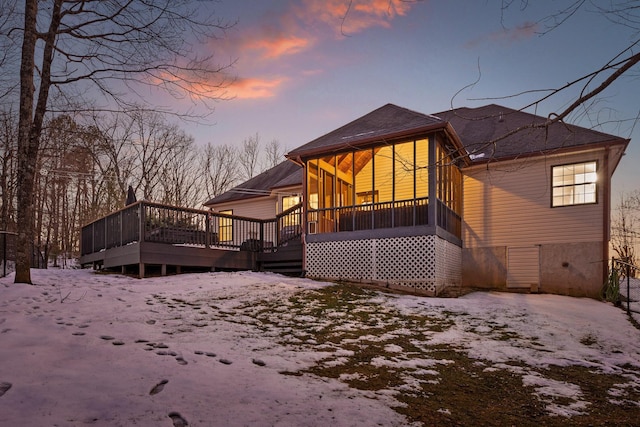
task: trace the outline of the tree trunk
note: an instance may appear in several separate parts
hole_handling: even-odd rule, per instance
[[[20,99],[18,137],[17,208],[16,268],[15,283],[31,283],[30,269],[31,263],[31,246],[33,234],[33,196],[35,159],[30,159],[32,140],[33,111],[35,87],[34,80],[36,35],[36,23],[38,0],[25,0],[25,8],[24,35],[22,49],[20,73]]]
[[[31,283],[30,269],[34,231],[34,194],[35,184],[34,180],[39,152],[39,143],[51,85],[51,68],[53,60],[55,40],[61,18],[61,12],[62,0],[54,0],[49,29],[44,35],[40,36],[44,42],[37,100],[34,110],[35,90],[34,80],[35,60],[35,49],[38,36],[37,31],[37,12],[38,0],[25,0],[25,21],[20,74],[20,109],[18,143],[18,170],[17,209],[18,229],[16,253],[16,268],[15,283]]]

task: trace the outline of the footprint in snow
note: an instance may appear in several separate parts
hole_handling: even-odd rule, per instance
[[[0,382],[0,397],[4,395],[12,386],[12,384],[8,382]]]
[[[173,422],[173,426],[176,427],[184,427],[188,426],[188,421],[177,412],[170,412],[168,416],[170,417]]]
[[[150,395],[154,395],[159,393],[164,389],[164,385],[168,383],[168,380],[164,379],[163,379],[151,389],[149,393]]]

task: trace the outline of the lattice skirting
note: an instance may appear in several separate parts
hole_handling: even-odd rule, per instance
[[[395,287],[408,288],[419,292],[436,295],[448,286],[459,286],[461,282],[461,248],[437,236],[423,236],[403,237],[346,241],[318,242],[306,243],[305,248],[307,277],[338,279],[377,283]]]

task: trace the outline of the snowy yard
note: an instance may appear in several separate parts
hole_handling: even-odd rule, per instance
[[[640,278],[630,278],[628,281],[626,277],[620,280],[620,293],[623,298],[625,310],[628,303],[629,305],[629,311],[636,321],[640,323]]]
[[[0,426],[6,426],[261,426],[298,426],[513,425],[560,425],[569,421],[572,425],[632,424],[640,420],[640,331],[631,324],[623,310],[598,301],[550,295],[475,293],[456,299],[429,298],[382,293],[353,287],[260,273],[205,273],[143,279],[95,273],[89,270],[31,270],[35,286],[13,285],[11,275],[0,280]]]

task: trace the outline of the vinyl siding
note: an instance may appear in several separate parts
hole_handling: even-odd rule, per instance
[[[519,246],[569,242],[585,242],[602,241],[603,233],[603,183],[610,178],[603,176],[603,150],[577,154],[548,157],[539,159],[528,159],[497,163],[488,167],[464,170],[464,180],[463,241],[465,247]],[[551,208],[551,166],[587,161],[598,160],[598,184],[596,204]]]
[[[227,203],[219,204],[212,206],[216,212],[232,210],[234,215],[258,219],[274,219],[277,213],[276,211],[277,197],[260,197]]]

